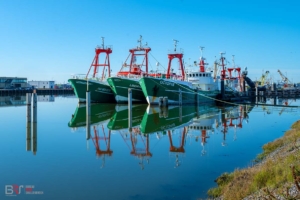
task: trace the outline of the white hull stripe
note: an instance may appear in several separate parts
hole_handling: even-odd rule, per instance
[[[142,91],[142,89],[130,87],[130,89]],[[128,89],[128,87],[116,86],[118,88]]]
[[[128,101],[128,97],[120,96],[121,95],[116,95],[115,98],[117,102],[122,101]],[[132,101],[142,101],[140,99],[136,99],[132,98]]]

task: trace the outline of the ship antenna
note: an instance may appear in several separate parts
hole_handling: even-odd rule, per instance
[[[174,46],[174,50],[176,53],[177,42],[180,42],[178,40],[174,39],[173,38],[174,44],[175,48]]]
[[[101,37],[102,41],[102,47],[104,50],[104,37]]]
[[[233,68],[234,66],[235,68],[235,64],[234,57],[235,55],[232,55]]]
[[[140,35],[140,39],[138,41],[139,45],[140,44],[139,48],[142,48],[142,35]]]
[[[206,47],[202,47],[200,46],[201,57],[202,59],[203,53],[203,49]]]

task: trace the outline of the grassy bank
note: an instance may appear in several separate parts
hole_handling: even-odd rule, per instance
[[[272,142],[268,143],[263,146],[263,153],[257,156],[256,165],[245,169],[238,169],[231,173],[225,173],[216,179],[218,186],[209,190],[208,195],[213,198],[217,198],[226,200],[239,199],[300,199],[300,130],[300,121],[296,121],[292,126],[290,130],[285,133],[283,137]]]

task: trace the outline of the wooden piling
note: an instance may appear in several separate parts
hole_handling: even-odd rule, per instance
[[[181,107],[182,103],[182,92],[180,88],[179,90],[179,104]]]
[[[129,87],[128,92],[128,128],[131,133],[132,130],[132,91]]]
[[[90,98],[90,93],[88,90],[86,93],[86,139],[89,140],[91,135],[90,131],[91,115],[91,107],[90,103],[91,105]]]
[[[258,87],[255,87],[256,91],[255,90],[256,101],[256,105],[258,102]]]
[[[179,109],[179,121],[182,122],[182,106],[180,104]]]
[[[163,106],[166,107],[168,106],[168,97],[164,97],[163,100]]]
[[[37,149],[37,124],[38,123],[34,122],[32,124],[32,149],[33,155],[36,155]]]
[[[32,119],[31,114],[31,101],[32,97],[31,93],[27,93],[26,96],[26,103],[27,107],[26,122],[27,120],[26,127],[26,151],[31,151],[31,123]]]
[[[163,97],[159,97],[159,105],[160,107],[163,106]]]
[[[33,123],[37,123],[37,93],[34,92],[33,94],[32,103],[32,121]]]

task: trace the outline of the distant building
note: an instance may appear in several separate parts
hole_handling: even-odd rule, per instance
[[[33,87],[37,89],[54,89],[55,81],[28,81],[28,84]]]
[[[0,77],[0,89],[11,89],[20,88],[24,88],[28,87],[27,80],[27,78],[15,77]]]
[[[55,89],[72,89],[72,88],[71,84],[67,83],[68,84],[55,84]]]

